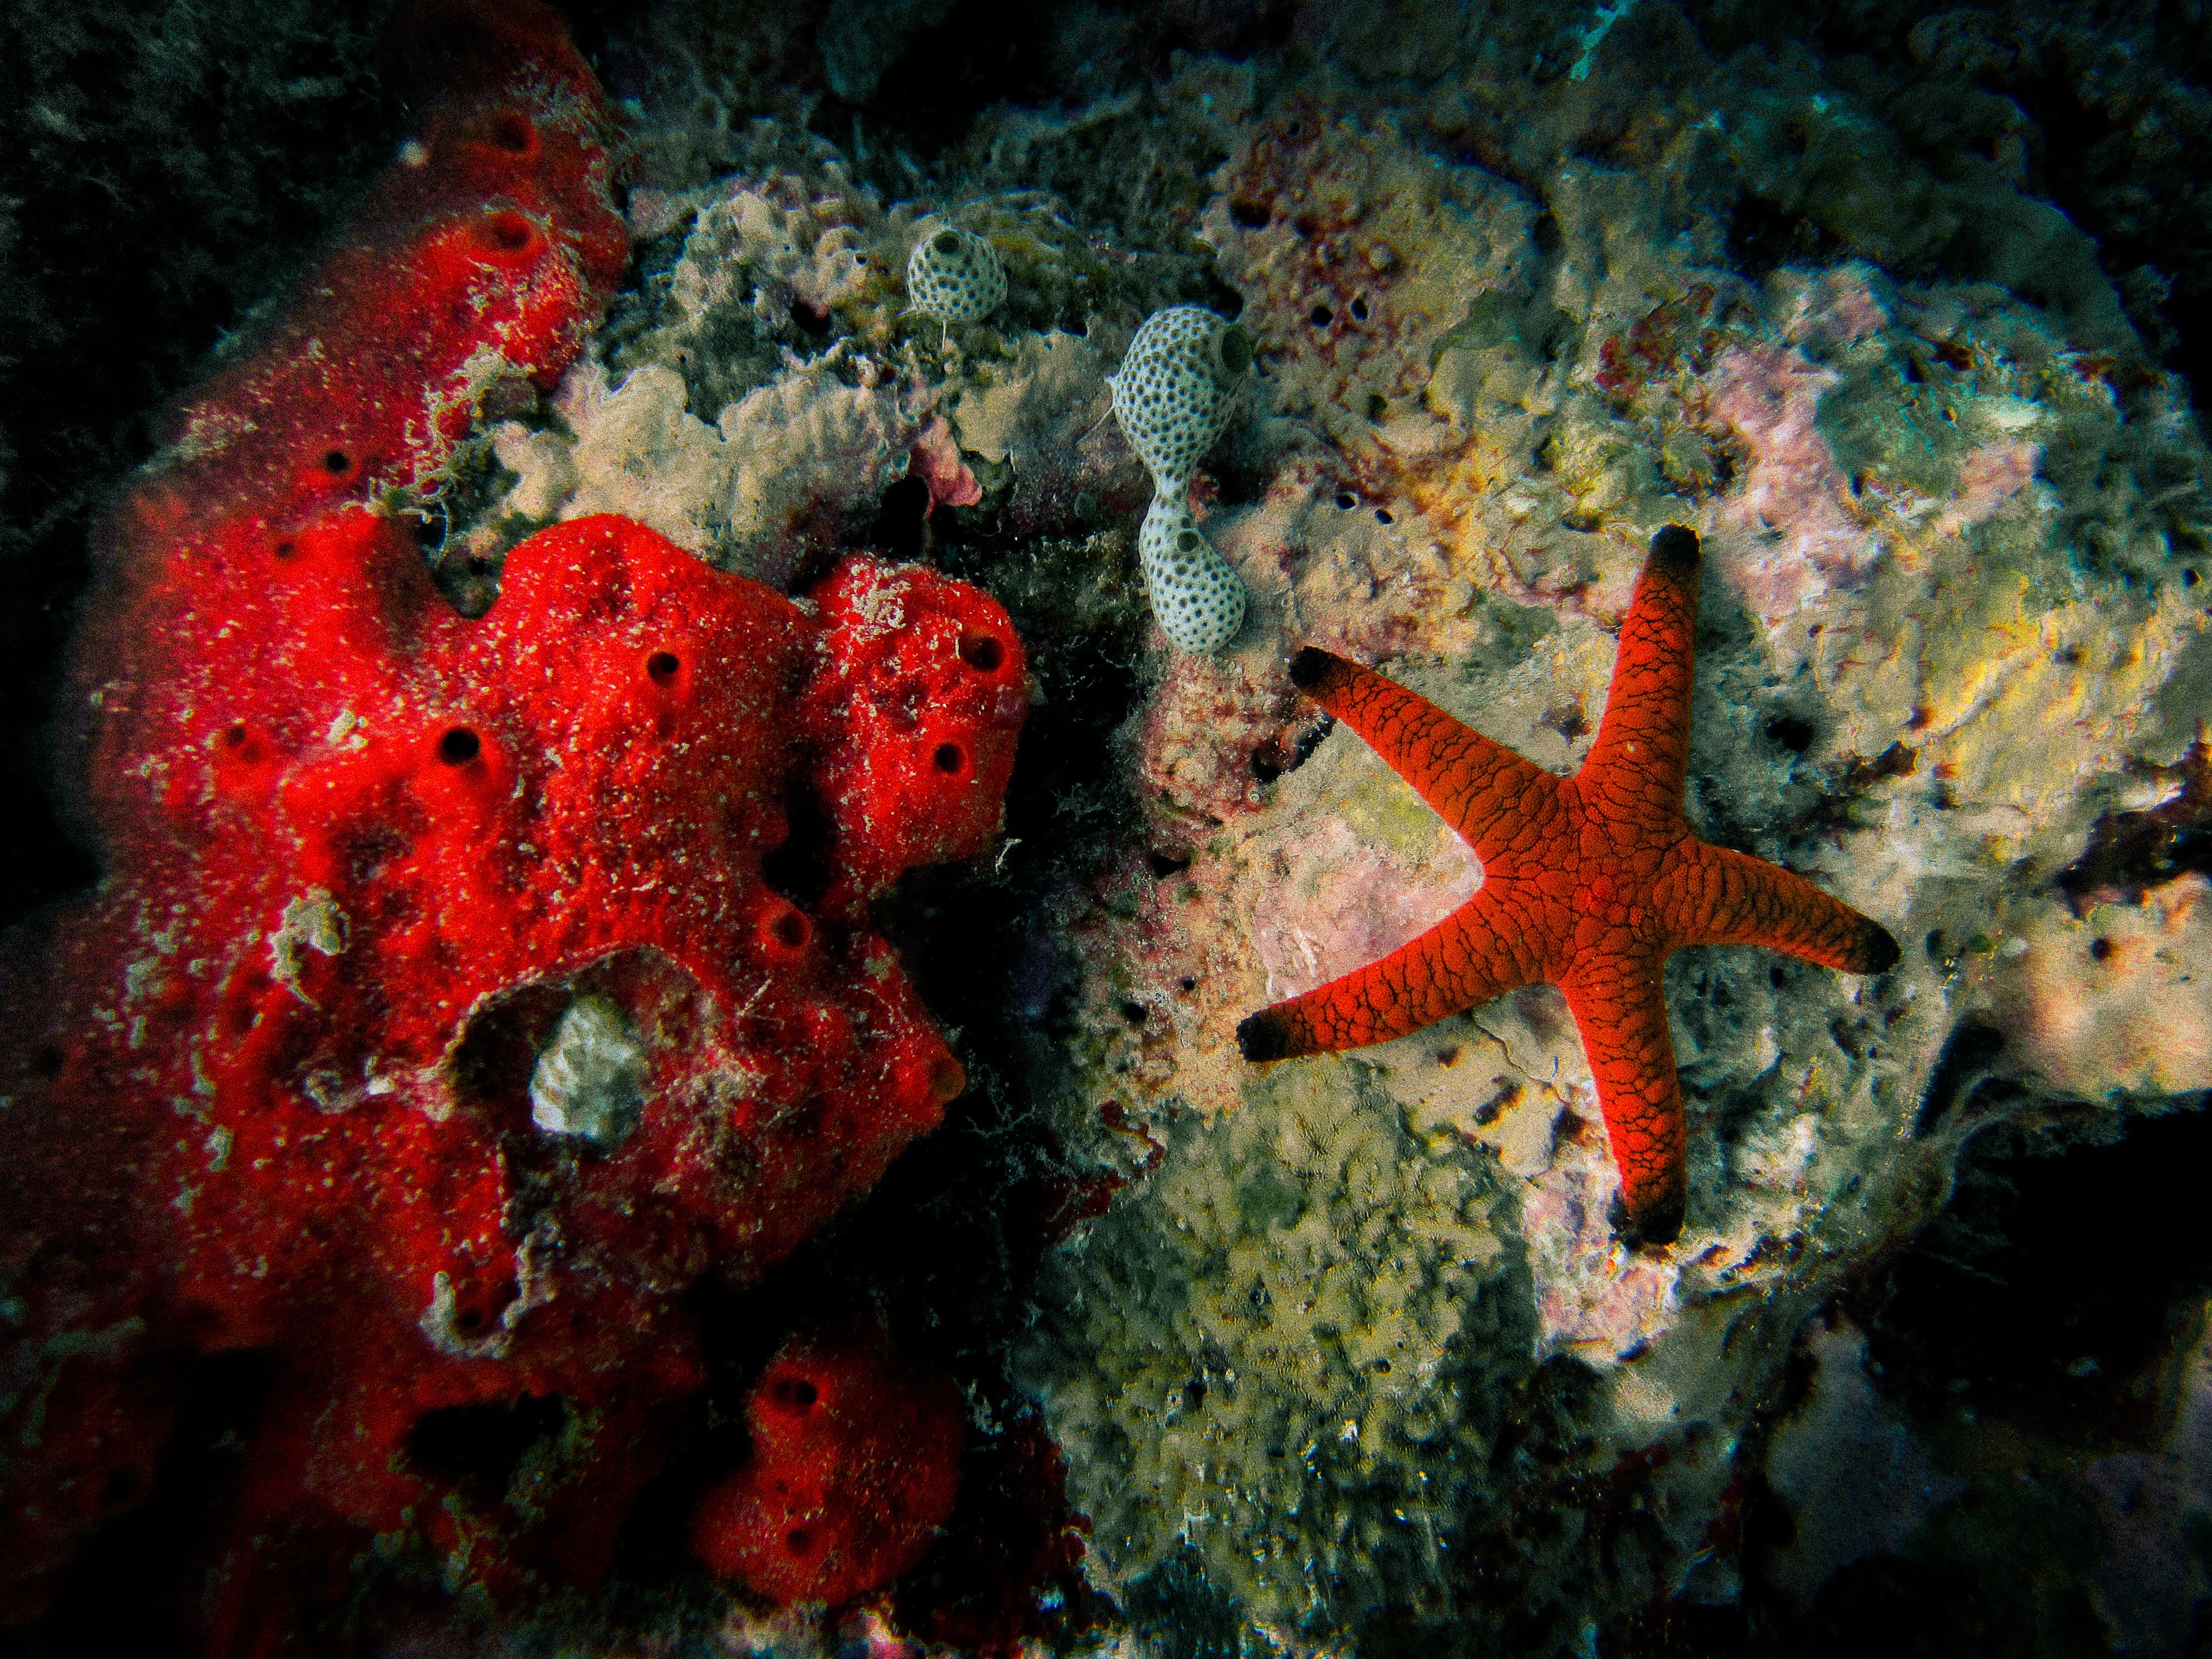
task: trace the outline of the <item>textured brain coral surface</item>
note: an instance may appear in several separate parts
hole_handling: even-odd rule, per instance
[[[441,91],[417,138],[292,305],[181,411],[173,447],[124,495],[100,541],[99,584],[76,645],[70,756],[106,876],[94,898],[11,940],[5,967],[9,1108],[0,1121],[7,1321],[4,1617],[33,1622],[60,1586],[125,1570],[129,1528],[218,1356],[251,1356],[253,1386],[211,1535],[184,1544],[205,1581],[198,1639],[216,1654],[314,1650],[371,1559],[512,1609],[604,1577],[637,1496],[660,1475],[707,1373],[687,1288],[757,1282],[939,1122],[966,1080],[867,909],[903,870],[989,846],[1029,703],[1024,647],[995,601],[929,570],[845,556],[799,600],[708,565],[627,519],[587,516],[539,532],[507,553],[488,615],[459,614],[395,506],[435,497],[482,399],[554,380],[580,350],[624,259],[599,89],[549,13],[489,4],[424,15],[422,63]],[[915,1435],[902,1524],[840,1542],[812,1593],[849,1596],[908,1565],[948,1508],[960,1437],[940,1379],[853,1361],[851,1389]]]

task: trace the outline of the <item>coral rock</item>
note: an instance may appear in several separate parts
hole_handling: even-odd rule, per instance
[[[953,1508],[963,1433],[959,1395],[948,1378],[905,1368],[876,1340],[806,1335],[791,1341],[772,1361],[748,1399],[747,1419],[754,1440],[751,1462],[708,1492],[693,1517],[693,1547],[710,1568],[775,1601],[842,1602],[891,1582],[916,1564]]]

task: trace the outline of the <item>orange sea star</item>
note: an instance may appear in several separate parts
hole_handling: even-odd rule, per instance
[[[1899,960],[1899,945],[1884,928],[1787,870],[1698,839],[1682,816],[1699,550],[1692,532],[1671,526],[1656,535],[1620,634],[1614,671],[1598,734],[1579,773],[1565,779],[1547,772],[1374,672],[1316,647],[1300,650],[1291,666],[1294,682],[1371,745],[1474,848],[1485,872],[1480,891],[1443,921],[1377,962],[1244,1019],[1237,1032],[1245,1057],[1260,1062],[1395,1039],[1519,987],[1546,980],[1564,991],[1589,1062],[1622,1184],[1630,1243],[1667,1243],[1678,1234],[1686,1206],[1686,1130],[1662,993],[1662,964],[1674,949],[1696,945],[1758,945],[1847,972],[1880,973]]]

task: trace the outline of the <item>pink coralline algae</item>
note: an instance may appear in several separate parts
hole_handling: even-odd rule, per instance
[[[173,448],[119,502],[76,654],[72,756],[106,878],[91,902],[10,941],[0,974],[10,1069],[0,1111],[0,1420],[6,1436],[0,1619],[33,1618],[94,1530],[144,1499],[190,1377],[208,1356],[252,1352],[266,1381],[234,1489],[206,1546],[209,1649],[258,1655],[306,1642],[373,1561],[482,1590],[495,1604],[605,1575],[626,1514],[673,1443],[673,1414],[705,1374],[684,1292],[703,1274],[756,1281],[938,1122],[964,1078],[865,908],[902,868],[988,846],[1028,702],[1023,647],[994,600],[926,571],[849,557],[801,605],[617,517],[578,519],[514,549],[489,614],[471,621],[440,597],[404,521],[374,504],[429,494],[485,395],[505,382],[549,385],[577,355],[623,262],[599,91],[549,13],[507,5],[445,11],[411,56],[445,87],[420,138],[287,317],[185,409]],[[507,1475],[458,1468],[445,1449],[469,1412],[522,1409],[549,1431]]]
[[[1816,420],[1820,399],[1840,378],[1789,345],[1731,347],[1717,362],[1710,383],[1712,411],[1745,444],[1749,461],[1742,489],[1723,509],[1726,523],[1740,549],[1734,562],[1740,588],[1764,619],[1778,622],[1835,585],[1860,581],[1881,550],[1879,542],[1848,507],[1848,484]]]

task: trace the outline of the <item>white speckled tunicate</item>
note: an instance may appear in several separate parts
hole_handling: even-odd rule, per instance
[[[908,262],[906,281],[909,297],[917,309],[945,324],[964,324],[979,320],[994,312],[1006,298],[1007,284],[1004,268],[994,247],[980,235],[957,227],[945,226],[933,230],[915,245]]]
[[[1157,490],[1162,496],[1179,496],[1187,487],[1199,459],[1226,428],[1253,362],[1252,338],[1243,329],[1207,310],[1186,305],[1153,313],[1139,330],[1113,381],[1115,413],[1124,435],[1153,475]]]
[[[588,994],[577,997],[563,1014],[528,1084],[534,1125],[545,1132],[579,1137],[604,1148],[620,1143],[635,1124],[641,1109],[647,1057],[620,1009],[604,997]]]
[[[1210,654],[1226,646],[1241,628],[1246,607],[1246,592],[1239,577],[1197,527],[1186,507],[1157,495],[1145,516],[1139,536],[1141,563],[1154,611],[1170,643],[1188,653]]]

